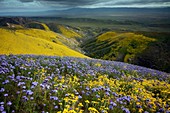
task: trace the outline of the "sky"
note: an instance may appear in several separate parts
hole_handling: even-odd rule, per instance
[[[54,10],[60,10],[72,8],[96,8],[105,7],[109,8],[116,7],[152,7],[170,7],[170,0],[0,0],[0,12],[22,12],[26,11],[29,12],[39,11]]]

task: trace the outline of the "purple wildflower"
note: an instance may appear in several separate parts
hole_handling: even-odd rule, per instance
[[[96,98],[100,98],[100,94],[99,96],[97,93]]]
[[[118,105],[112,101],[111,100],[110,105],[111,105],[115,107],[116,106]]]
[[[30,100],[25,96],[21,97],[26,101]]]
[[[50,96],[50,99],[53,100],[58,100],[58,97],[54,96]]]
[[[2,84],[6,84],[9,83],[9,80],[4,80],[6,81],[2,82]]]
[[[30,97],[30,100],[33,100],[34,98],[35,97]]]
[[[144,111],[144,113],[150,113],[148,111]]]
[[[12,105],[12,103],[13,102],[9,101],[7,103],[8,106]]]
[[[80,99],[83,97],[80,95],[77,97]]]
[[[0,107],[0,111],[3,111],[4,110],[4,106],[2,104]]]
[[[30,90],[27,90],[26,93],[28,95],[32,95],[34,93]]]
[[[58,109],[58,106],[54,106],[55,109]]]
[[[7,95],[9,94],[4,94],[5,97],[9,96]]]
[[[5,90],[6,89],[2,88],[1,87],[0,92],[4,92]]]
[[[164,113],[164,109],[162,108],[160,108],[158,112],[160,112]]]
[[[25,86],[21,87],[24,89],[27,87]]]
[[[5,102],[0,102],[0,105],[3,105],[4,103]]]
[[[38,84],[38,82],[32,82],[32,85],[37,86]]]
[[[109,105],[109,109],[113,110],[113,106],[111,105]]]
[[[122,110],[126,113],[130,113],[129,109],[122,107]]]
[[[111,94],[108,92],[104,93],[108,96]]]

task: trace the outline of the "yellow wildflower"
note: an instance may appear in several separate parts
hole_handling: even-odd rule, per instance
[[[88,110],[92,113],[99,113],[98,110],[92,107],[89,107]]]
[[[90,103],[89,100],[86,100],[85,103]]]
[[[81,103],[78,104],[79,107],[83,107],[83,104]]]

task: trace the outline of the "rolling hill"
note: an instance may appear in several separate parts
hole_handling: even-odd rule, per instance
[[[117,24],[113,21],[109,21],[93,19],[74,19],[74,21],[79,21],[83,24],[88,23],[86,27],[74,26],[65,24],[57,23],[56,20],[58,19],[62,20],[62,18],[32,18],[33,20],[26,18],[18,17],[12,18],[2,17],[0,23],[1,29],[0,33],[2,34],[0,37],[1,44],[0,49],[1,47],[1,54],[41,54],[46,55],[67,56],[71,56],[84,57],[86,55],[90,57],[95,58],[107,60],[112,60],[130,63],[154,69],[161,70],[166,72],[170,72],[170,57],[169,47],[170,49],[169,42],[169,33],[163,32],[138,31],[134,32],[135,31],[128,31],[116,30],[113,28],[107,28],[104,23],[110,23]],[[90,24],[94,22],[101,23],[103,24],[97,24],[98,27],[94,27]],[[67,20],[73,21],[73,20],[67,17]],[[20,46],[16,44],[21,43]],[[45,23],[42,21],[44,19]],[[122,23],[123,25],[126,23]],[[26,42],[23,41],[26,40]]]
[[[110,31],[109,32],[105,32],[100,35],[99,35],[94,38],[86,40],[82,45],[83,50],[85,51],[87,56],[89,56],[93,58],[97,58],[107,60],[111,60],[124,62],[138,65],[151,68],[168,72],[170,72],[170,61],[169,54],[170,56],[169,47],[169,36],[167,35],[159,34],[162,36],[158,36],[158,34],[154,33],[146,34],[148,33],[137,33],[127,32],[121,33]],[[146,35],[141,35],[144,34]]]
[[[86,51],[89,56],[97,58],[101,58],[107,60],[115,60],[125,62],[134,63],[134,59],[135,55],[136,55],[146,49],[147,45],[151,42],[155,41],[155,39],[149,38],[142,35],[138,35],[133,33],[121,33],[111,32],[107,32],[98,36],[92,40],[88,41],[84,45],[83,47],[85,51]]]
[[[0,39],[0,54],[29,54],[46,55],[50,55],[63,56],[67,56],[82,57],[87,58],[86,56],[69,48],[56,39],[60,36],[51,31],[46,31],[38,29],[25,29],[15,30],[0,28],[0,34],[1,32]]]

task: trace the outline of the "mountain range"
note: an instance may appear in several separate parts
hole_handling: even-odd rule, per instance
[[[135,14],[137,16],[141,16],[143,15],[148,16],[152,14],[153,15],[162,15],[162,16],[166,15],[170,16],[169,11],[170,13],[170,8],[168,7],[166,8],[74,8],[63,10],[50,10],[44,11],[26,12],[21,12],[23,11],[17,12],[0,12],[0,16],[39,16],[44,17],[42,16],[55,17],[59,16],[62,17],[91,17],[91,16],[93,17],[98,16],[96,17],[107,16],[113,17],[116,16],[131,16]]]

